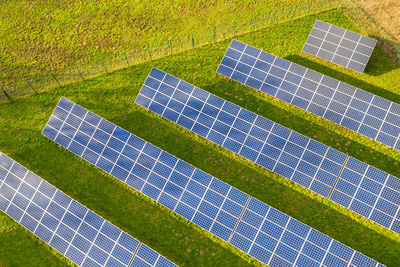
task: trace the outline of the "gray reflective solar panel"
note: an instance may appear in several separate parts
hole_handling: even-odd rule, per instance
[[[177,266],[161,255],[118,228],[95,213],[70,197],[4,154],[0,152],[0,209],[34,234],[79,266]],[[149,260],[147,255],[152,255],[153,260]],[[135,258],[144,260],[143,264]]]
[[[157,69],[153,67],[135,102],[140,105],[182,126],[189,130],[250,160],[327,198],[333,198],[332,200],[390,229],[396,233],[400,233],[400,228],[398,223],[399,217],[391,216],[390,228],[380,218],[373,216],[367,216],[358,209],[352,208],[338,200],[336,186],[341,185],[336,183],[343,167],[351,163],[353,159],[340,152],[314,140],[309,138],[233,104]],[[399,202],[393,201],[387,205],[393,205],[397,212],[400,208]],[[382,206],[372,206],[374,210],[385,211],[386,204]],[[365,185],[370,184],[365,176]],[[395,190],[397,195],[400,190],[396,186]]]
[[[274,97],[361,134],[400,151],[400,105],[335,79],[260,50],[235,40],[233,40],[224,57],[218,69],[217,73]]]
[[[202,171],[109,122],[72,102],[62,97],[43,131],[44,135],[107,172],[171,210],[270,266],[277,266],[281,264],[293,265],[308,262],[315,265],[326,263],[330,260],[350,262],[353,266],[382,266],[375,261],[313,229],[314,233],[328,242],[342,245],[351,255],[350,259],[331,251],[329,247],[322,248],[317,242],[314,246],[323,251],[324,258],[316,258],[295,243],[298,242],[314,242],[300,231],[311,231],[309,227],[265,204],[249,196],[241,191]],[[133,263],[152,263],[156,257],[143,246],[135,256]],[[71,114],[80,119],[76,122],[77,128],[69,123]],[[165,79],[169,84],[173,84],[179,80],[171,76]],[[190,88],[188,84],[180,83],[181,88]],[[290,220],[290,224],[284,225],[284,220]],[[169,91],[168,87],[161,86],[164,91]],[[272,240],[266,243],[266,237]],[[214,104],[218,105],[217,97]],[[185,97],[184,93],[179,97]],[[79,142],[80,148],[76,148]],[[91,145],[94,141],[96,146]]]
[[[339,27],[319,20],[317,20],[314,25],[303,47],[302,51],[353,70],[361,73],[363,72],[370,57],[377,42],[377,40],[359,34]]]

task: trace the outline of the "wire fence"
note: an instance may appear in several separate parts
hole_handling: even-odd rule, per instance
[[[377,21],[362,8],[358,5],[350,0],[344,0],[340,7],[343,13],[347,16],[363,30],[365,34],[377,40],[378,40],[377,46],[384,50],[397,64],[400,64],[400,47],[399,40],[388,31],[383,28]]]
[[[230,38],[276,24],[299,18],[310,14],[314,14],[329,10],[340,8],[349,18],[361,25],[366,25],[364,31],[380,41],[379,45],[392,55],[395,61],[399,62],[399,47],[394,37],[387,33],[367,14],[360,8],[349,0],[341,1],[311,0],[298,5],[288,6],[283,9],[277,10],[271,10],[263,14],[256,14],[250,19],[235,22],[232,24],[221,27],[209,27],[202,32],[198,32],[191,34],[186,38],[172,39],[166,40],[158,45],[126,53],[122,53],[118,56],[90,64],[75,66],[58,73],[51,73],[39,74],[29,77],[20,77],[1,89],[0,96],[0,100],[7,99],[13,103],[16,99],[27,94],[36,95],[41,91],[63,86],[113,72],[113,71],[156,59],[169,55],[178,53]]]

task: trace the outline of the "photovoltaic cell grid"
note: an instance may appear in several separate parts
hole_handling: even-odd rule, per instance
[[[129,235],[70,197],[4,154],[0,152],[0,209],[52,247],[79,266],[128,266],[132,260],[131,266],[177,266],[153,250]]]
[[[342,28],[319,20],[316,21],[307,39],[302,51],[337,64],[361,73],[363,72],[377,42],[377,40],[359,34]]]
[[[140,105],[194,132],[209,140],[230,150],[260,165],[315,192],[324,197],[331,198],[336,202],[347,207],[343,202],[337,200],[339,192],[334,191],[336,182],[347,159],[346,155],[336,150],[253,113],[161,71],[153,67],[135,102]],[[380,217],[372,216],[366,217],[386,227]],[[382,205],[372,207],[377,212],[382,212],[387,208],[382,201]],[[399,225],[395,222],[390,229],[400,234]],[[393,208],[399,209],[400,203],[392,200],[388,205],[395,204]],[[399,194],[399,189],[393,185],[390,191]],[[371,184],[366,176],[362,178],[363,183]],[[364,215],[357,208],[351,209],[359,214]],[[391,220],[394,221],[396,216],[392,214]],[[350,159],[346,167],[354,160]],[[360,192],[357,197],[362,199]],[[396,177],[394,182],[399,181]],[[368,166],[371,170],[375,168]]]
[[[330,77],[242,43],[233,39],[217,71],[221,75],[234,80],[321,117],[396,149],[400,151],[400,105]]]
[[[350,157],[347,162],[330,197],[331,200],[357,213],[390,229],[395,232],[400,234],[400,180],[395,177],[351,157]]]
[[[247,201],[249,196],[221,181],[209,175],[151,144],[66,99],[62,98],[57,106],[43,131],[44,135],[83,158],[159,203],[226,241],[229,237]]]
[[[102,144],[104,149],[97,157],[96,161],[102,158],[112,160],[104,151],[108,148],[118,151],[118,159],[114,160],[113,167],[107,168],[100,164],[96,165],[117,178],[206,230],[214,234],[270,266],[277,266],[282,263],[290,265],[299,264],[306,262],[316,265],[323,263],[329,266],[337,262],[348,262],[352,266],[380,266],[377,262],[339,243],[292,218],[259,201],[171,155],[84,109],[68,100],[62,98],[42,133],[46,136],[93,163],[95,158],[87,156],[86,150],[96,153],[90,146],[91,140],[98,140],[96,131],[108,132],[107,142]],[[82,124],[87,123],[91,125],[92,129],[89,139],[85,145],[85,151],[75,149],[71,144],[75,141],[80,142],[79,138],[71,137],[69,146],[65,141],[71,130],[64,125],[72,126],[68,117],[74,114],[79,116]],[[341,254],[339,250],[329,247],[324,248],[314,241],[301,234],[302,231],[311,231],[316,234],[324,237],[327,242],[335,242],[352,255],[349,258]],[[306,246],[296,247],[295,242],[311,243],[325,253],[323,258],[315,258]],[[74,130],[76,135],[87,130],[79,126],[78,131]],[[113,171],[117,167],[125,170],[125,174],[121,176],[121,169],[117,172]],[[115,142],[119,141],[124,142],[122,150]],[[64,126],[54,124],[61,119]],[[62,139],[58,138],[57,134],[66,134]],[[266,243],[264,238],[270,238],[270,242]],[[284,220],[290,220],[289,224],[285,224]],[[140,249],[136,257],[140,256]]]
[[[346,158],[346,155],[262,117],[187,83],[161,71],[153,68],[148,77],[137,98],[136,103],[224,147],[264,167],[308,188],[324,197],[328,196]]]
[[[270,266],[373,266],[383,266],[375,261],[333,239],[300,222],[253,198],[251,198],[231,240],[230,243],[247,253]]]

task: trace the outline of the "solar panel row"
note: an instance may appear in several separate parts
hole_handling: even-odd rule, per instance
[[[234,80],[321,117],[396,149],[400,151],[400,105],[317,72],[255,48],[235,40],[233,40],[224,57],[217,71],[221,75]]]
[[[302,51],[329,61],[361,73],[363,72],[376,44],[377,40],[370,38],[348,30],[339,27],[319,20],[317,20],[314,25],[307,39]]]
[[[291,265],[307,263],[311,266],[315,265],[338,266],[337,263],[355,266],[379,266],[377,262],[286,215],[212,176],[200,170],[92,113],[67,99],[62,98],[53,113],[43,131],[44,135],[132,187],[185,218],[233,245],[264,263],[274,267],[283,264]],[[324,239],[328,246],[317,240]],[[317,257],[311,249],[318,251]],[[351,255],[343,254],[342,249]]]
[[[351,195],[348,191],[340,191],[345,180],[348,175],[347,169],[351,169],[356,160],[340,152],[314,140],[264,118],[157,69],[153,67],[135,102],[140,105],[200,135],[205,138],[234,152],[276,173],[342,205],[400,234],[400,180],[371,166],[366,165],[371,173],[381,173],[390,183],[373,175],[361,176],[352,181],[352,185],[356,186],[364,185]],[[368,209],[371,213],[365,214],[360,207]],[[374,186],[380,190],[371,192],[370,186]],[[348,200],[354,198],[354,201]]]
[[[115,226],[36,175],[14,160],[0,152],[0,209],[52,247],[79,266],[177,266],[158,253]]]

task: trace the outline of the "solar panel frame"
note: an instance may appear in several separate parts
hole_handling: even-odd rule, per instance
[[[195,110],[198,113],[196,118],[191,118],[185,115],[186,103],[181,103],[183,106],[183,112],[171,120],[188,129],[192,130],[206,138],[235,152],[273,171],[278,173],[291,180],[300,179],[296,176],[302,176],[307,175],[308,167],[318,169],[322,166],[325,175],[331,176],[330,182],[323,181],[321,175],[316,171],[309,178],[314,180],[306,187],[324,196],[328,196],[334,181],[334,176],[338,175],[340,170],[339,165],[343,164],[346,157],[343,153],[337,152],[320,143],[306,137],[302,136],[306,141],[300,144],[295,141],[299,134],[295,133],[287,128],[267,120],[253,113],[241,108],[230,111],[232,104],[200,89],[193,89],[189,95],[176,88],[170,95],[178,93],[186,95],[184,98],[193,102],[203,100],[194,91],[201,93],[206,104],[200,109]],[[207,127],[207,123],[213,130],[203,134],[196,132],[196,127],[202,128]],[[278,153],[274,159],[262,151],[265,149],[271,149]],[[317,149],[310,150],[310,147],[321,146],[326,151],[319,156]],[[332,172],[326,169],[328,163],[333,163],[339,166]],[[289,138],[284,140],[279,136],[280,132],[284,132],[288,136],[294,135],[293,139]],[[169,97],[169,101],[175,101],[179,102],[179,100],[159,92],[165,97]],[[269,166],[263,165],[262,161],[275,161]],[[289,151],[293,148],[298,149],[303,149],[303,153]],[[261,139],[258,138],[259,132],[263,132],[266,137]],[[294,160],[299,162],[293,166],[287,165]],[[156,106],[161,104],[155,99],[152,103]],[[159,115],[169,112],[174,112],[169,108]],[[246,120],[245,116],[249,116],[252,118]],[[146,96],[140,94],[139,99]],[[150,90],[145,83],[145,89]],[[206,116],[208,121],[202,120]],[[334,158],[339,157],[339,162]],[[220,104],[211,103],[216,101]],[[226,127],[230,127],[229,131]],[[330,155],[334,153],[338,155]],[[287,170],[288,166],[291,170]]]
[[[317,19],[302,49],[303,52],[310,54],[347,68],[358,72],[363,73],[371,55],[377,42],[375,39],[359,34]]]
[[[115,125],[103,119],[96,119],[98,128],[92,130],[92,135],[86,142],[85,148],[76,149],[86,128],[80,124],[85,123],[85,119],[80,123],[78,131],[67,122],[70,115],[64,109],[64,115],[60,115],[60,108],[70,101],[62,98],[60,102],[43,131],[44,135],[85,159],[156,201],[222,239],[227,240],[233,228],[232,220],[237,220],[246,202],[243,198],[248,198],[248,196],[217,179],[195,168],[181,160],[147,142],[129,133]],[[117,145],[114,139],[112,148],[110,142],[115,136],[116,129],[125,135],[118,150],[114,149]],[[105,129],[106,124],[110,136],[95,137],[101,135],[96,133],[100,132],[104,135],[108,135],[101,129]],[[57,134],[51,125],[58,125]],[[74,104],[69,107],[69,112],[78,105]],[[53,122],[64,118],[63,124]],[[67,135],[71,136],[71,140],[65,141]],[[98,139],[107,140],[104,144]],[[93,118],[93,113],[86,112]],[[123,166],[128,163],[129,169]],[[94,150],[101,151],[98,155]],[[92,147],[93,142],[97,145]],[[144,179],[137,176],[142,175]],[[182,183],[182,179],[187,181]],[[236,195],[241,193],[241,197]]]
[[[369,219],[395,232],[400,233],[400,218],[398,215],[400,211],[400,180],[397,178],[351,157],[350,157],[345,166],[338,180],[337,184],[330,197],[331,200],[355,212],[360,214]]]
[[[0,209],[33,234],[79,266],[103,266],[111,264],[113,266],[128,266],[135,256],[139,246],[145,245],[78,202],[0,151]],[[169,262],[171,266],[177,266],[165,258],[164,262]],[[151,249],[159,257],[164,257],[159,254]],[[156,263],[148,266],[160,266]]]
[[[145,190],[145,185],[139,185],[130,183],[126,180],[122,181],[156,201],[181,216],[193,222],[202,228],[212,233],[218,237],[232,244],[237,241],[231,239],[236,232],[240,233],[241,228],[237,228],[240,220],[242,220],[245,209],[249,209],[249,203],[256,200],[243,192],[196,168],[179,159],[172,155],[120,128],[120,132],[125,133],[126,147],[134,145],[141,149],[141,152],[145,151],[148,156],[153,158],[154,162],[147,167],[151,167],[150,173],[162,173],[156,166],[160,163],[166,167],[174,168],[181,174],[176,181],[177,188],[179,183],[185,184],[185,191],[182,191],[180,198],[183,201],[171,206],[169,202],[163,202],[160,197],[156,197]],[[51,127],[53,116],[60,116],[58,110],[50,118],[43,131],[43,134],[52,140],[57,140],[56,135]],[[129,176],[136,175],[138,179],[144,178],[151,184],[149,180],[151,174],[139,172],[132,167]],[[174,83],[176,85],[181,84],[182,88],[190,89],[189,85],[182,82],[175,83],[179,80],[171,76],[166,79],[170,84]],[[62,98],[56,108],[64,106],[78,106],[69,100]],[[68,146],[63,139],[58,139],[58,144],[62,145],[79,156],[84,152],[76,153],[71,150],[70,141]],[[224,214],[220,221],[216,220],[210,223],[210,217],[207,217],[212,213],[216,215],[210,216],[216,218]],[[192,201],[184,200],[186,192],[192,194]],[[201,196],[201,198],[197,203],[193,203],[193,196]],[[220,231],[224,225],[228,227],[229,223],[231,231]],[[375,261],[369,258],[371,266],[381,266]],[[109,129],[114,129],[117,127],[106,120]],[[137,153],[135,164],[140,165],[140,155]],[[188,213],[191,204],[197,210],[193,213]],[[177,209],[179,204],[187,205],[187,209]],[[276,210],[276,214],[283,217],[290,217]],[[163,174],[171,178],[172,169],[171,171]],[[105,172],[112,173],[111,168],[108,169],[104,168]],[[200,204],[204,202],[208,205],[202,208]],[[98,118],[99,124],[105,119]],[[226,220],[227,215],[231,215],[230,220]],[[62,116],[66,122],[68,116]],[[135,142],[130,142],[131,138],[135,138]],[[122,148],[120,156],[125,152]],[[223,207],[216,211],[217,206]],[[214,99],[217,106],[218,99]],[[72,135],[68,129],[67,134]],[[115,174],[111,174],[115,177],[119,179]],[[275,266],[273,262],[269,266]],[[208,214],[202,213],[201,209]],[[278,256],[277,259],[284,260]],[[211,201],[203,200],[208,198]],[[95,162],[92,158],[87,158]],[[258,257],[262,262],[266,262]],[[144,148],[148,145],[149,149]],[[63,129],[58,123],[60,129]],[[264,231],[268,232],[268,228]]]
[[[302,109],[368,137],[395,149],[400,151],[400,105],[325,75],[247,45],[238,41],[233,40],[218,68],[217,73],[229,78]],[[238,64],[247,65],[241,62],[241,54],[254,58],[259,57],[254,64],[246,66],[252,68],[251,72],[241,72],[244,70],[236,68]],[[286,73],[281,78],[270,72],[272,68],[279,69]],[[246,51],[255,51],[259,52],[248,52],[253,54],[246,54]]]
[[[251,197],[251,199],[245,213],[242,217],[240,223],[255,230],[252,238],[244,236],[249,233],[236,231],[230,243],[235,246],[261,261],[270,266],[340,266],[340,264],[353,266],[353,260],[362,261],[363,265],[374,264],[369,258],[304,224]],[[266,227],[275,228],[273,232],[265,232]],[[248,216],[245,214],[253,214]],[[310,247],[314,248],[310,251]],[[253,223],[257,225],[250,225]]]
[[[179,84],[184,83],[186,88],[192,88],[183,99],[187,102],[198,95],[203,95],[196,100],[203,101],[202,105],[198,104],[198,113],[195,121],[187,123],[191,119],[184,114],[185,105],[183,103],[176,116],[170,117],[168,112],[172,112],[173,106],[159,103],[155,97],[148,98],[157,94],[162,94],[159,89],[164,78],[172,76],[153,67],[134,103],[140,105],[219,145],[258,164],[319,194],[324,197],[329,198],[337,185],[343,168],[349,157],[342,153],[323,144],[255,114],[236,105],[176,78],[175,91],[171,89],[169,95],[163,94],[171,99],[165,103],[175,101],[178,91],[181,98],[185,93],[179,89]],[[210,134],[225,106],[235,119],[230,119],[229,130],[225,129],[224,134],[215,132],[211,136]],[[252,141],[256,141],[259,136],[259,149],[248,147],[246,143],[251,134],[252,129],[258,129],[258,125],[263,132],[257,132]],[[239,133],[241,128],[242,131],[241,142],[232,137],[240,145],[235,147],[230,144],[226,145],[229,135],[233,131]],[[202,124],[200,118],[203,113],[212,115],[214,119]],[[400,233],[397,223],[389,229],[395,232]],[[209,129],[205,132],[196,130],[198,125]],[[388,225],[376,220],[374,221],[387,228]],[[158,87],[149,88],[158,80]],[[238,119],[243,122],[238,126],[234,127]],[[364,216],[360,210],[350,209],[359,214]],[[294,170],[290,175],[286,175],[290,170]],[[282,162],[278,161],[285,155]],[[244,147],[246,153],[241,153]],[[297,164],[295,154],[297,154],[298,158]],[[324,168],[320,168],[324,162]],[[193,95],[193,91],[198,92]],[[275,143],[280,145],[270,145]],[[273,162],[275,158],[279,160]],[[210,112],[211,108],[215,110]]]

